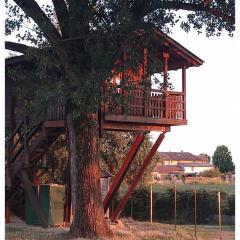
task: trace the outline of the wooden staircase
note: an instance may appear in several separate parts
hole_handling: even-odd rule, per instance
[[[35,206],[36,212],[42,226],[46,227],[47,223],[45,219],[37,198],[32,189],[32,181],[30,180],[33,175],[34,170],[41,159],[61,133],[62,135],[65,131],[65,112],[58,112],[50,111],[45,119],[41,113],[36,116],[31,118],[27,117],[23,120],[6,140],[5,145],[6,146],[5,150],[6,154],[5,161],[5,173],[6,205],[13,196],[22,183],[25,190],[33,206]]]

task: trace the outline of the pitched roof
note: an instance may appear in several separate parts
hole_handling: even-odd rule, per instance
[[[203,158],[192,154],[193,153],[185,152],[160,152],[159,155],[159,160],[169,160],[184,161],[182,160],[187,161],[203,161]]]
[[[173,51],[172,53],[176,56],[178,56],[183,59],[185,59],[187,63],[187,67],[198,66],[202,65],[204,61],[200,58],[184,47],[178,42],[173,39],[169,36],[165,34],[161,31],[158,28],[156,31],[157,35],[158,35],[164,38],[164,45],[166,46],[170,46]]]
[[[163,173],[167,174],[179,172],[183,172],[184,171],[182,167],[179,165],[156,165],[153,171],[156,172],[160,173],[164,174]]]
[[[182,166],[183,167],[214,167],[214,165],[207,163],[179,163],[178,165]]]
[[[101,170],[101,174],[100,178],[104,178],[113,177],[113,175],[112,174],[105,170]]]

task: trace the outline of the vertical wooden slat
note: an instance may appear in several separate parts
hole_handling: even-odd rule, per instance
[[[183,101],[183,119],[184,119],[188,118],[186,116],[186,66],[183,66],[182,69],[182,85]]]
[[[177,207],[176,192],[176,186],[174,183],[174,221],[175,231],[176,229],[176,221],[177,215],[176,217],[177,213]]]
[[[150,223],[152,223],[153,217],[153,196],[152,183],[150,186]]]
[[[194,226],[195,234],[195,239],[197,236],[197,198],[196,189],[194,189],[194,224],[195,228]]]
[[[222,239],[222,228],[221,213],[221,194],[222,193],[218,192],[218,217],[219,225],[220,239]]]
[[[26,116],[25,121],[25,126],[26,128],[24,134],[24,161],[27,166],[29,163],[29,144],[27,138],[27,129],[29,124],[29,120],[28,116]]]

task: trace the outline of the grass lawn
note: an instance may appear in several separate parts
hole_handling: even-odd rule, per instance
[[[194,226],[187,225],[181,226],[177,226],[176,232],[173,225],[157,223],[150,224],[149,222],[144,222],[134,221],[127,219],[123,219],[122,222],[124,224],[114,225],[111,226],[114,234],[113,240],[170,240],[195,240]],[[36,226],[28,226],[23,222],[15,224],[14,223],[6,224],[6,240],[68,240],[80,240],[80,238],[73,238],[68,234],[69,228],[65,227],[55,227],[44,229],[40,227]],[[219,230],[217,226],[197,226],[197,240],[215,240],[220,239]],[[224,226],[222,232],[222,239],[231,240],[235,239],[234,236],[234,226]]]

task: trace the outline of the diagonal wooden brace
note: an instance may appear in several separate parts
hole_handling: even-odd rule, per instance
[[[111,218],[111,221],[114,223],[122,211],[126,204],[133,191],[137,185],[139,181],[144,173],[144,172],[150,163],[152,159],[158,148],[162,142],[165,136],[163,132],[162,134],[160,134],[158,138],[152,147],[150,151],[147,156],[142,165],[134,177],[132,182],[129,187],[127,191],[121,200],[118,206],[114,212]]]
[[[111,201],[116,193],[122,182],[129,168],[141,145],[144,140],[145,136],[146,135],[138,135],[135,140],[124,161],[112,184],[103,202],[104,210],[104,212],[106,212],[108,208]]]
[[[23,184],[25,190],[34,209],[35,209],[36,215],[42,227],[47,227],[48,225],[46,218],[38,200],[38,199],[32,188],[32,184],[27,175],[25,171],[23,170],[21,170],[20,174],[20,178]]]

